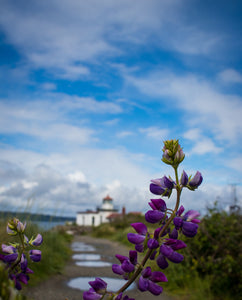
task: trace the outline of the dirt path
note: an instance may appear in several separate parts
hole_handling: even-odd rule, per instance
[[[39,300],[78,300],[82,299],[82,292],[78,289],[70,288],[67,284],[70,279],[78,277],[104,277],[121,278],[120,276],[116,276],[112,271],[111,266],[105,267],[81,267],[76,265],[74,260],[71,259],[66,265],[63,274],[57,275],[40,284],[36,287],[27,289],[25,293],[30,299]],[[95,248],[94,254],[100,254],[103,260],[113,263],[118,263],[117,259],[113,255],[118,254],[127,256],[128,252],[127,248],[109,240],[101,239],[97,239],[87,236],[75,236],[74,242],[82,242],[86,244],[91,245]],[[173,298],[169,297],[164,293],[159,296],[154,296],[148,292],[142,293],[136,289],[127,292],[130,298],[131,296],[137,300],[159,300],[157,299],[166,300],[173,300]],[[80,251],[75,253],[81,253]]]

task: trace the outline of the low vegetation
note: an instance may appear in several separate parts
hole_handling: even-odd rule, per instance
[[[184,256],[184,261],[178,264],[169,263],[169,267],[164,271],[168,278],[169,282],[163,284],[165,290],[173,294],[178,295],[178,299],[189,300],[219,300],[242,299],[242,271],[240,262],[242,261],[242,224],[241,226],[242,216],[239,214],[229,214],[223,211],[219,211],[216,206],[208,210],[207,214],[200,223],[198,233],[195,238],[191,239],[185,237],[181,238],[187,243],[187,248],[180,251]],[[128,215],[124,219],[116,221],[110,224],[103,224],[98,227],[93,229],[93,235],[97,237],[104,237],[116,240],[128,246],[131,246],[127,239],[127,233],[133,231],[129,223],[138,222],[145,222],[142,216],[137,217]],[[151,262],[152,267],[156,269],[156,262]]]

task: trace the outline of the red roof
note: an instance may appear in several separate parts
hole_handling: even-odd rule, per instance
[[[102,199],[105,200],[112,201],[113,199],[108,195],[104,198]]]

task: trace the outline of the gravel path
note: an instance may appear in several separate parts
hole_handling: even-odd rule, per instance
[[[53,276],[51,278],[35,287],[26,289],[25,293],[30,299],[37,300],[66,300],[64,299],[73,300],[78,300],[82,299],[82,292],[78,289],[68,287],[67,283],[68,283],[70,279],[78,277],[99,277],[105,277],[120,278],[120,276],[114,274],[111,269],[111,266],[105,267],[81,267],[76,265],[74,260],[72,259],[67,262],[66,266],[62,274]],[[112,263],[118,263],[117,259],[114,256],[116,253],[127,256],[128,250],[125,246],[121,246],[117,243],[102,239],[97,239],[87,236],[75,236],[73,243],[80,242],[91,245],[95,248],[95,251],[90,253],[101,255],[101,259]],[[173,300],[175,299],[163,293],[159,296],[154,296],[148,292],[142,293],[135,288],[132,290],[126,293],[137,300],[159,300],[157,299],[166,300]],[[82,253],[78,251],[73,253]]]

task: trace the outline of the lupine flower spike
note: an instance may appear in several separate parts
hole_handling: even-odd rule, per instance
[[[150,259],[156,261],[157,267],[163,270],[167,268],[170,262],[175,264],[180,263],[184,260],[181,250],[186,247],[186,244],[177,238],[182,234],[188,237],[194,237],[197,233],[199,221],[198,217],[199,213],[194,210],[189,210],[184,214],[184,208],[180,203],[181,193],[184,188],[194,191],[201,184],[203,179],[201,174],[198,170],[194,177],[188,177],[187,173],[183,170],[179,180],[178,171],[178,166],[184,160],[185,155],[178,141],[179,140],[169,140],[164,142],[162,161],[167,164],[173,167],[175,174],[174,181],[171,177],[164,176],[160,178],[151,180],[150,188],[150,192],[155,195],[169,198],[174,190],[177,193],[176,202],[174,209],[168,208],[166,202],[160,198],[151,199],[149,203],[151,209],[145,213],[145,220],[149,223],[158,224],[153,233],[148,231],[147,226],[142,222],[130,224],[137,233],[131,232],[127,234],[128,241],[135,246],[135,250],[130,250],[129,256],[115,255],[121,264],[113,264],[112,269],[114,273],[122,276],[126,281],[123,286],[115,293],[108,292],[107,284],[97,277],[94,282],[90,283],[91,289],[83,294],[83,300],[104,299],[105,295],[108,295],[108,299],[117,300],[132,300],[127,295],[123,296],[123,292],[138,278],[138,287],[141,292],[149,292],[155,295],[160,295],[164,289],[159,284],[168,280],[164,273],[160,271],[152,271],[151,267],[145,267],[146,262]],[[138,261],[138,252],[144,252],[141,262]]]
[[[26,257],[27,251],[29,247],[34,246],[34,247],[42,245],[43,240],[42,236],[38,233],[35,239],[33,238],[29,241],[28,237],[25,235],[26,223],[21,222],[16,218],[14,218],[8,222],[7,229],[7,234],[14,236],[19,236],[20,243],[16,242],[9,245],[2,244],[2,250],[3,254],[0,254],[0,259],[5,263],[9,278],[13,281],[16,289],[21,290],[22,288],[22,284],[27,284],[29,280],[29,274],[34,272],[28,268],[28,261]],[[38,263],[41,259],[41,251],[36,249],[30,249],[27,256],[33,261]]]

